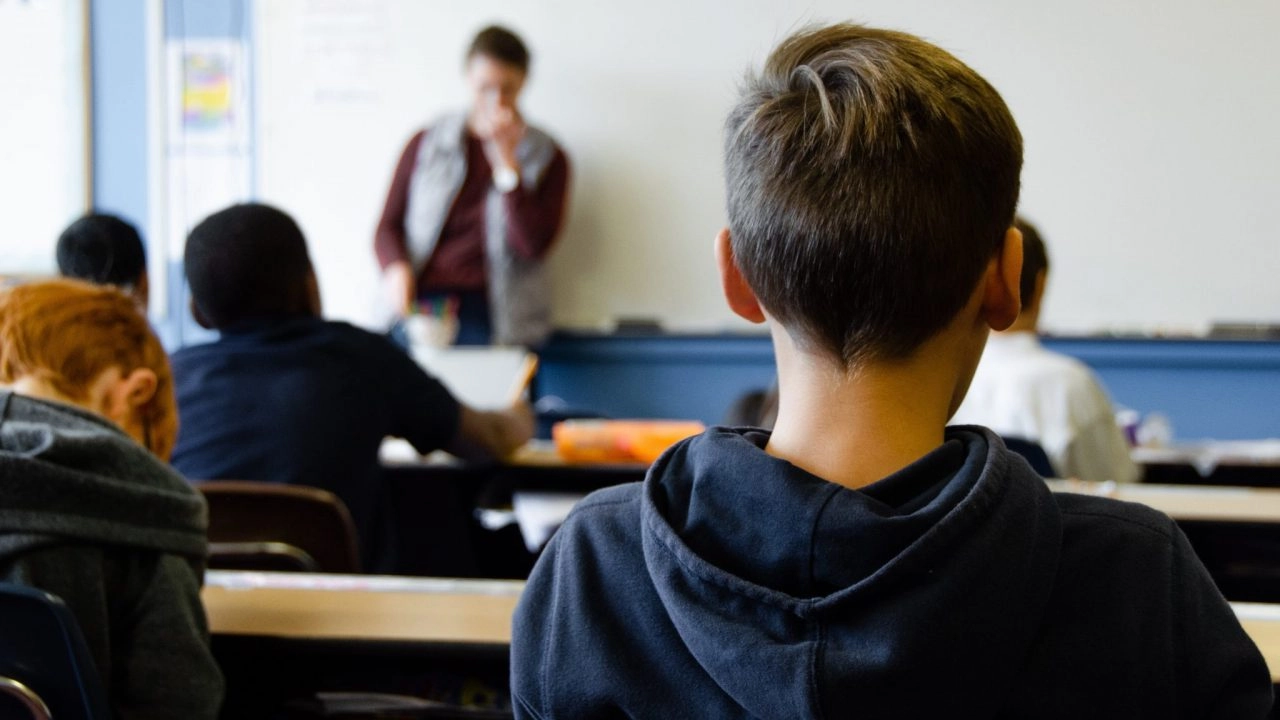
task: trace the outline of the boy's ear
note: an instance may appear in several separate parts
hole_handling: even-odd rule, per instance
[[[723,292],[730,309],[739,316],[753,323],[763,323],[766,318],[754,292],[743,277],[736,263],[733,253],[729,229],[721,228],[715,239],[715,254],[721,278]]]
[[[212,323],[202,312],[195,301],[193,296],[189,301],[189,308],[193,318],[200,327],[211,330],[217,329]]]
[[[136,368],[126,376],[122,378],[122,384],[118,391],[120,399],[131,408],[136,408],[147,404],[154,398],[158,387],[158,378],[155,372],[149,368]]]
[[[127,430],[137,416],[137,412],[154,398],[158,387],[158,378],[155,372],[148,368],[137,368],[126,375],[117,374],[113,380],[108,380],[103,395],[98,401],[101,406],[98,412]]]
[[[144,315],[146,314],[149,301],[149,279],[147,271],[144,269],[140,274],[132,289],[132,294],[137,301]]]
[[[319,318],[323,316],[323,306],[317,276],[313,267],[308,272],[306,279],[306,299],[308,312],[315,317]]]
[[[1010,227],[1006,232],[1001,249],[993,259],[986,275],[983,307],[988,325],[993,329],[998,331],[1007,329],[1017,318],[1021,310],[1020,282],[1023,259],[1023,240],[1021,232],[1016,227]]]

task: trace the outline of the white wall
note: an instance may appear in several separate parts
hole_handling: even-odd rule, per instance
[[[68,223],[87,209],[86,107],[85,103],[83,6],[79,0],[34,0],[19,2],[0,0],[0,101],[0,205],[3,209],[4,232],[0,234],[0,273],[47,274],[56,273],[55,252],[57,238]]]
[[[662,0],[623,5],[586,0],[490,0],[456,3],[409,0],[275,0],[257,3],[258,185],[262,197],[295,213],[311,239],[329,314],[374,323],[379,296],[371,237],[399,150],[412,132],[434,114],[466,103],[460,59],[471,34],[488,21],[501,21],[522,33],[534,51],[533,75],[524,103],[527,116],[563,140],[574,168],[571,214],[553,259],[555,316],[562,326],[599,327],[619,316],[655,316],[674,329],[745,328],[722,306],[715,283],[710,240],[724,221],[719,153],[721,123],[740,75],[790,31],[809,21],[851,18],[908,30],[950,49],[993,82],[1012,108],[1027,141],[1022,210],[1044,230],[1055,266],[1045,322],[1057,330],[1200,329],[1213,319],[1280,320],[1280,201],[1280,73],[1272,47],[1280,32],[1280,5],[1272,0],[1129,2],[1098,0],[883,0],[814,2]]]

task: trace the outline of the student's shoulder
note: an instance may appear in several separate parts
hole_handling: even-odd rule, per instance
[[[1043,349],[1037,356],[1037,361],[1041,367],[1041,371],[1047,375],[1052,375],[1058,382],[1077,387],[1096,387],[1098,382],[1093,371],[1087,364],[1076,358],[1053,350]]]
[[[1169,517],[1146,506],[1100,497],[1055,493],[1061,512],[1061,541],[1056,568],[1056,594],[1060,601],[1075,608],[1074,612],[1107,614],[1114,611],[1114,605],[1128,608],[1120,614],[1131,614],[1143,608],[1151,612],[1161,611],[1174,601],[1173,586],[1183,569],[1195,561],[1193,552],[1177,527]]]
[[[604,524],[629,521],[633,519],[638,521],[643,484],[639,482],[631,482],[594,491],[577,503],[566,519],[565,526],[585,524]]]
[[[280,324],[260,331],[222,335],[210,341],[184,347],[171,354],[172,363],[194,364],[215,361],[225,356],[310,354],[317,352],[393,352],[398,349],[385,337],[343,321],[324,320],[307,318]]]
[[[336,338],[347,339],[357,342],[381,345],[394,346],[385,336],[355,325],[346,321],[338,320],[324,320],[317,325],[319,333]]]
[[[530,588],[538,588],[551,584],[571,594],[602,592],[620,579],[630,577],[642,570],[644,563],[640,537],[640,511],[641,483],[635,482],[595,491],[577,503],[551,539],[529,579]],[[526,592],[522,601],[520,616],[546,611],[549,598],[540,592]]]
[[[175,366],[198,363],[209,357],[222,353],[226,343],[223,339],[217,338],[211,341],[183,346],[170,354],[170,363]]]
[[[344,321],[326,320],[317,327],[317,334],[327,343],[350,352],[364,356],[407,365],[414,365],[407,352],[393,343],[386,335],[371,331]]]
[[[584,548],[590,548],[593,554],[617,552],[629,545],[639,547],[642,483],[634,482],[594,491],[577,503],[553,538],[553,543],[559,552],[575,553]]]
[[[1168,516],[1145,505],[1105,497],[1064,492],[1053,493],[1063,519],[1064,535],[1069,536],[1075,533],[1101,538],[1110,537],[1143,537],[1158,543],[1168,543],[1174,539],[1176,526]]]

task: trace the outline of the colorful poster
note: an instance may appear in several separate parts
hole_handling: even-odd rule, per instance
[[[234,109],[232,101],[232,62],[228,54],[203,51],[183,51],[181,64],[182,70],[182,128],[189,133],[208,133],[225,132],[234,124]]]
[[[249,118],[242,44],[237,40],[171,41],[168,46],[168,99],[166,112],[168,116],[169,146],[220,151],[235,151],[245,149],[249,134]]]

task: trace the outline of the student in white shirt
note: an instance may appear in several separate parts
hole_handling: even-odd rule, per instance
[[[1109,397],[1092,371],[1076,359],[1045,349],[1038,340],[1037,329],[1049,266],[1046,249],[1036,229],[1020,217],[1014,223],[1023,234],[1024,260],[1021,277],[1022,311],[1015,323],[1006,331],[992,333],[965,400],[952,419],[951,423],[985,425],[1001,435],[1039,442],[1059,476],[1098,481],[1129,482],[1139,480],[1140,472],[1130,457],[1128,444],[1117,426]]]

